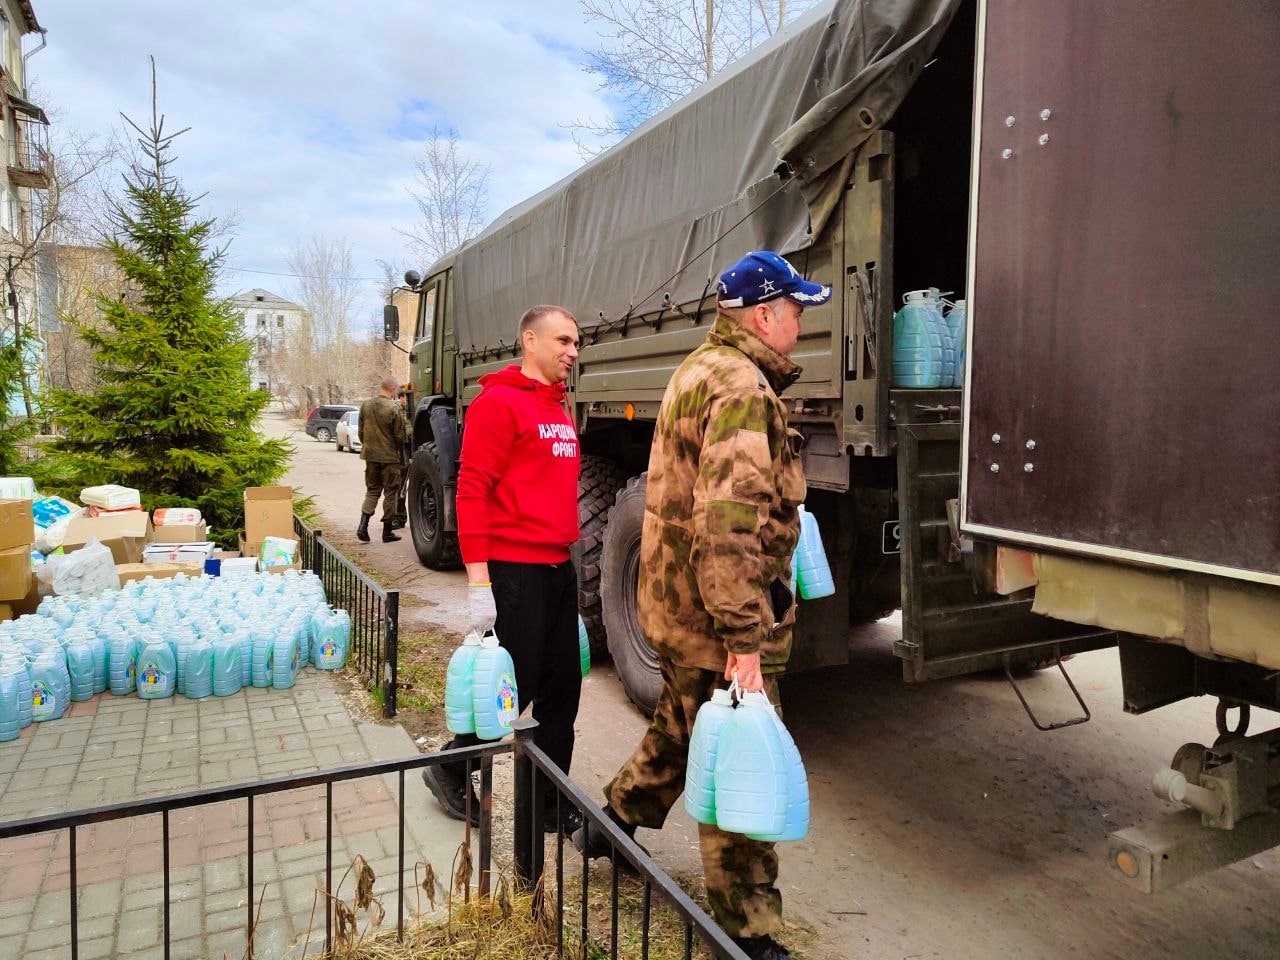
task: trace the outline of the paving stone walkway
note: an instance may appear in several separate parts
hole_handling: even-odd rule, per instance
[[[343,704],[334,678],[308,669],[292,690],[248,689],[228,698],[145,700],[104,695],[74,706],[64,718],[26,728],[20,740],[0,744],[0,822],[408,755],[417,749],[399,726],[356,722]],[[171,957],[241,958],[246,946],[248,805],[243,799],[178,811],[170,815]],[[162,819],[157,815],[82,827],[77,830],[79,958],[163,957]],[[300,956],[325,866],[325,791],[318,786],[260,798],[254,805],[254,899],[263,903],[254,936],[255,958]],[[0,841],[0,958],[70,958],[69,831]],[[337,884],[356,854],[366,857],[377,875],[376,890],[394,927],[399,805],[397,777],[387,775],[334,785],[333,883]],[[406,775],[406,917],[416,908],[412,863],[426,859],[445,878],[462,837],[461,825],[444,817],[415,772]],[[317,952],[324,940],[324,907],[318,905],[309,953]],[[354,879],[348,877],[342,891],[349,901]]]

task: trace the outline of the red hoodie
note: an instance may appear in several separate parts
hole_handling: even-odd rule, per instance
[[[574,426],[564,406],[565,385],[546,385],[525,376],[517,364],[480,378],[483,389],[466,411],[456,497],[460,547],[464,563],[498,560],[531,563],[559,563],[569,559],[569,546],[579,539],[577,501],[579,469],[579,444]]]

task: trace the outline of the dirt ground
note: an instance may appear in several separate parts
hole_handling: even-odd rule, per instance
[[[1162,816],[1173,808],[1150,794],[1150,776],[1184,741],[1213,742],[1214,701],[1191,700],[1138,718],[1122,714],[1118,658],[1113,650],[1076,657],[1068,667],[1094,713],[1092,722],[1049,733],[1035,731],[1003,677],[979,676],[918,686],[904,685],[891,646],[901,627],[894,617],[852,634],[848,666],[788,677],[783,690],[784,713],[807,764],[813,803],[809,838],[779,847],[785,905],[817,930],[809,957],[896,960],[1014,958],[1280,958],[1280,854],[1272,850],[1154,897],[1135,893],[1107,874],[1104,845],[1110,831]],[[352,538],[363,492],[360,459],[310,439],[292,421],[268,420],[271,435],[292,435],[298,449],[288,481],[316,499],[324,530],[354,559],[403,591],[402,628],[436,638],[445,652],[465,625],[464,576],[431,572],[418,564],[407,535],[401,543],[360,545]],[[630,705],[607,664],[600,664],[585,681],[572,775],[592,791],[607,782],[644,730],[644,720]],[[675,875],[698,875],[696,829],[680,808],[661,833],[641,831],[639,838]],[[1043,713],[1066,716],[1074,704],[1055,670],[1028,679],[1027,694]],[[1273,715],[1255,712],[1253,732],[1275,725]],[[428,720],[420,726],[433,747],[442,728]]]

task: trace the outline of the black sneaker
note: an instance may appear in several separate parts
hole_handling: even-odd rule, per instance
[[[733,938],[733,942],[752,960],[790,960],[791,955],[786,947],[777,943],[772,937],[766,936],[743,938]]]
[[[600,858],[614,859],[614,848],[605,832],[593,822],[587,821],[572,834],[572,841],[575,848],[586,855],[589,860]],[[607,805],[602,809],[608,818],[633,840],[637,827],[622,820],[613,810],[611,806]],[[619,856],[616,860],[619,870],[629,873],[635,873],[635,867],[624,857]],[[641,850],[648,856],[648,850],[641,846]]]
[[[480,803],[469,777],[456,771],[451,765],[441,764],[425,767],[422,772],[422,777],[425,784],[438,801],[448,816],[456,820],[463,821],[467,820],[467,803],[468,791],[470,798],[470,821],[472,826],[478,828],[480,824]]]

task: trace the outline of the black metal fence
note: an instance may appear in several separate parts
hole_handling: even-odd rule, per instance
[[[641,958],[648,960],[655,893],[679,916],[684,932],[684,958],[692,960],[695,939],[717,960],[749,960],[744,953],[668,875],[608,818],[533,742],[534,720],[517,721],[515,742],[500,742],[245,784],[201,790],[0,824],[0,841],[55,831],[68,830],[70,950],[71,960],[79,960],[77,830],[82,827],[157,814],[161,817],[163,904],[163,954],[169,960],[171,944],[171,852],[170,815],[176,811],[232,801],[246,802],[246,956],[252,959],[255,924],[255,801],[264,796],[308,787],[325,786],[325,951],[333,951],[335,913],[333,879],[333,784],[394,773],[399,782],[396,937],[403,941],[406,931],[405,894],[417,884],[414,874],[406,885],[405,802],[406,772],[445,763],[465,762],[469,771],[479,770],[478,893],[488,898],[493,876],[493,757],[514,752],[514,863],[516,879],[528,888],[546,891],[550,878],[544,876],[546,841],[543,834],[544,788],[548,783],[554,790],[558,825],[563,804],[574,808],[606,834],[614,850],[629,862],[642,881]],[[601,953],[601,947],[588,948],[590,865],[583,856],[576,924],[577,944],[565,942],[566,918],[572,916],[565,901],[566,836],[559,826],[555,838],[555,895],[557,955],[583,958]],[[610,958],[619,958],[619,865],[615,856],[610,879]],[[548,896],[531,898],[534,910],[549,910]],[[470,897],[469,879],[463,896]]]
[[[399,590],[382,587],[324,539],[321,531],[313,528],[295,514],[294,527],[298,540],[301,566],[314,572],[322,580],[329,603],[349,611],[352,623],[352,661],[381,698],[383,717],[392,718],[397,714],[396,690],[397,681]]]
[[[544,882],[545,852],[543,833],[547,783],[555,795],[555,902],[558,957],[565,957],[565,841],[563,813],[566,805],[577,810],[585,822],[594,823],[608,838],[612,849],[609,902],[609,958],[618,960],[620,932],[619,854],[643,883],[640,943],[642,960],[649,960],[654,890],[675,911],[683,925],[685,960],[692,959],[695,939],[717,960],[750,960],[731,939],[634,840],[621,831],[585,793],[532,741],[537,722],[526,718],[515,723],[514,820],[514,857],[516,877],[532,888]],[[587,958],[590,926],[590,867],[585,851],[581,853],[581,891],[577,921],[578,945],[574,956]]]

